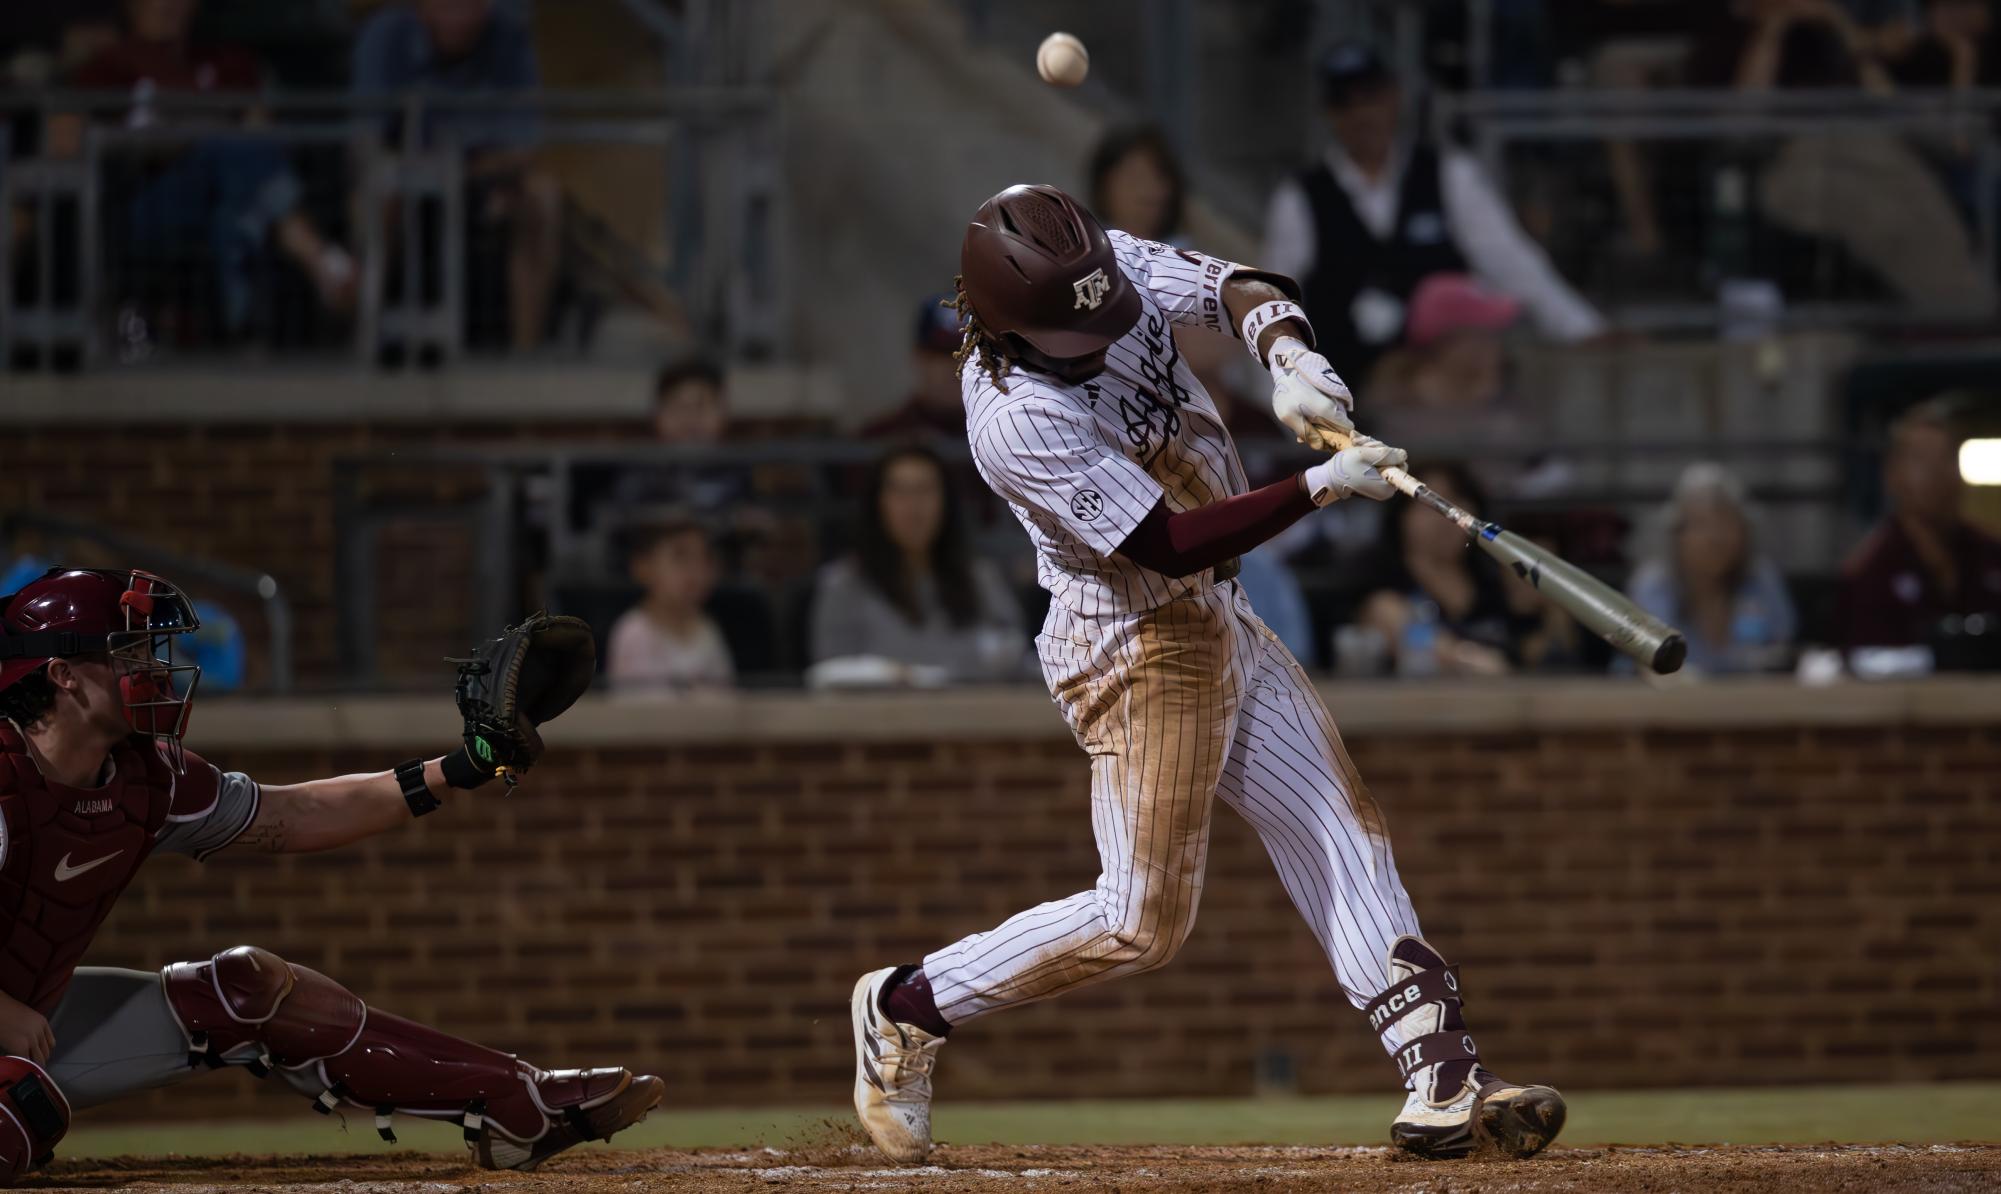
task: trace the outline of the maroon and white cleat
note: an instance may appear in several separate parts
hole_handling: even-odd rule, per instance
[[[1408,1098],[1390,1128],[1393,1143],[1405,1152],[1428,1159],[1452,1159],[1485,1152],[1518,1159],[1533,1156],[1554,1140],[1567,1119],[1563,1096],[1546,1085],[1508,1082],[1487,1071],[1461,1013],[1464,999],[1456,968],[1421,938],[1407,935],[1393,943],[1386,962],[1392,983],[1365,1008],[1373,1027],[1385,1035],[1395,1028],[1402,1044],[1393,1054],[1406,1080]]]
[[[528,1085],[534,1099],[548,1117],[544,1131],[532,1140],[518,1140],[491,1120],[480,1125],[474,1151],[479,1166],[491,1169],[533,1170],[549,1158],[585,1141],[609,1139],[613,1134],[641,1121],[664,1098],[664,1084],[657,1076],[634,1075],[620,1067],[583,1070],[544,1071]],[[476,1126],[468,1123],[469,1134]]]

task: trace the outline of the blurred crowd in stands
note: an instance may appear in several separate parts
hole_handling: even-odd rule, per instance
[[[536,48],[516,9],[497,0],[247,4],[239,0],[68,0],[56,5],[8,4],[0,15],[0,98],[87,92],[77,103],[23,106],[11,114],[0,158],[75,159],[89,126],[149,136],[105,157],[101,185],[108,230],[102,257],[116,304],[121,352],[127,360],[161,347],[214,347],[253,341],[293,349],[326,342],[355,317],[358,287],[359,193],[339,140],[299,143],[259,135],[273,123],[264,98],[294,88],[345,87],[356,101],[384,101],[375,118],[384,141],[418,153],[449,146],[456,155],[466,238],[460,252],[467,278],[466,342],[475,347],[535,348],[554,336],[564,202],[555,178],[534,159],[538,123],[526,109],[427,111],[419,128],[406,128],[393,100],[415,92],[482,99],[530,95],[540,86]],[[289,55],[289,78],[230,34],[236,29],[282,48],[303,41],[306,50]],[[18,273],[40,264],[20,250],[37,231],[19,209],[9,215]],[[383,204],[381,241],[401,244],[404,206]],[[415,285],[434,293],[443,287],[440,269],[417,272]],[[385,284],[394,299],[410,271],[385,268]],[[217,100],[216,107],[182,106],[190,97]]]
[[[619,692],[707,692],[801,673],[812,687],[940,686],[1031,678],[1031,633],[1045,607],[997,501],[980,485],[948,430],[906,421],[922,399],[913,397],[870,464],[845,476],[845,530],[816,545],[811,520],[788,514],[760,468],[751,465],[629,466],[606,492],[666,499],[667,505],[609,499],[596,516],[613,521],[625,577],[569,604],[606,633],[608,682]],[[1805,602],[1761,543],[1761,517],[1741,478],[1712,461],[1688,465],[1663,505],[1639,531],[1632,565],[1616,579],[1641,605],[1686,632],[1689,676],[1792,671],[1808,649],[1841,652],[1864,674],[1921,674],[1936,668],[2001,667],[2001,540],[1967,519],[1957,449],[1964,436],[1955,404],[1937,400],[1910,407],[1891,425],[1881,478],[1888,511],[1852,552],[1831,591],[1809,583]],[[1337,507],[1246,557],[1241,578],[1261,615],[1302,661],[1352,678],[1632,672],[1632,668],[1517,577],[1468,547],[1459,529],[1415,503]],[[728,444],[733,433],[720,372],[706,362],[679,362],[661,372],[655,429],[665,442]],[[1490,517],[1500,504],[1471,464],[1429,459],[1419,466],[1428,485],[1457,506]],[[1509,517],[1509,527],[1560,553],[1576,556],[1577,511]],[[1248,447],[1281,448],[1252,395],[1239,394]],[[935,334],[934,297],[920,315],[913,352],[949,361],[948,342]],[[790,567],[757,562],[774,539],[786,543]],[[1505,304],[1482,293],[1474,307],[1491,314]]]
[[[1371,432],[1394,442],[1461,441],[1506,449],[1475,460],[1419,459],[1420,475],[1449,499],[1596,567],[1688,634],[1693,674],[1791,670],[1805,648],[1925,650],[1941,667],[2001,635],[2001,543],[1967,520],[1957,460],[1965,404],[1915,404],[1894,422],[1881,470],[1886,512],[1830,585],[1800,588],[1767,553],[1745,479],[1715,462],[1690,465],[1633,549],[1591,509],[1562,509],[1571,467],[1514,392],[1514,343],[1618,344],[1632,337],[1545,248],[1562,216],[1515,202],[1474,153],[1436,140],[1386,59],[1363,42],[1341,42],[1316,60],[1326,146],[1270,192],[1257,264],[1299,280],[1322,347],[1358,390]],[[1032,632],[1047,601],[1025,568],[1019,531],[969,465],[957,376],[958,318],[934,293],[915,306],[905,395],[876,395],[852,432],[873,451],[814,481],[801,463],[738,460],[735,449],[780,436],[732,411],[730,364],[695,352],[676,356],[656,376],[649,428],[673,462],[608,468],[581,484],[575,518],[597,547],[587,566],[548,578],[546,601],[588,615],[602,633],[607,681],[618,692],[709,692],[784,675],[827,687],[1001,682],[1033,676]],[[450,144],[460,153],[469,344],[530,350],[554,337],[564,303],[569,205],[535,152],[539,123],[524,109],[436,111],[411,128],[391,100],[410,92],[526,95],[539,86],[536,45],[518,11],[496,0],[397,0],[261,6],[242,0],[68,0],[0,7],[0,96],[73,89],[118,97],[108,106],[14,110],[1,160],[74,157],[88,129],[157,129],[166,96],[266,94],[277,80],[378,101],[381,136],[416,149]],[[289,344],[353,317],[362,276],[354,198],[311,148],[257,138],[266,115],[255,104],[175,118],[188,133],[128,159],[108,210],[121,336],[132,342]],[[1996,202],[1979,139],[1950,131],[1919,137],[1869,127],[1790,136],[1751,174],[1634,142],[1602,145],[1620,229],[1591,264],[1641,275],[1696,257],[1732,285],[1728,214],[1754,201],[1766,234],[1839,249],[1849,268],[1919,315],[1977,319],[1993,313],[1996,280],[1974,243],[1980,213]],[[1989,0],[1522,0],[1496,3],[1489,83],[1500,88],[1936,91],[1991,87],[2001,63]],[[1324,512],[1246,558],[1241,579],[1267,622],[1306,664],[1355,677],[1605,672],[1626,665],[1419,506],[1350,502]],[[1084,165],[1089,201],[1106,224],[1186,246],[1190,176],[1161,128],[1114,126]],[[1224,414],[1255,485],[1298,467],[1299,458],[1268,412],[1268,382],[1227,339],[1185,331],[1180,350]],[[297,14],[314,47],[280,69],[229,35],[279,11]],[[1464,87],[1470,53],[1449,19],[1435,25],[1424,51],[1435,84]],[[1661,206],[1693,188],[1714,218],[1685,226],[1663,219]],[[421,271],[387,268],[386,288],[441,286]],[[383,213],[385,244],[409,244],[400,206]],[[18,249],[38,232],[15,210],[5,232]],[[1785,251],[1758,285],[1790,285]],[[25,552],[7,576],[16,580],[42,563]],[[14,252],[16,274],[38,268],[34,254]]]

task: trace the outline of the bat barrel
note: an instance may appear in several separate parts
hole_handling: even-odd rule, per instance
[[[1608,585],[1566,561],[1511,532],[1490,523],[1472,538],[1478,546],[1577,619],[1581,624],[1627,656],[1663,675],[1679,670],[1686,658],[1686,641],[1681,634]]]
[[[1432,492],[1406,469],[1386,466],[1381,474],[1393,487],[1459,525],[1483,551],[1492,556],[1578,620],[1586,628],[1640,664],[1660,674],[1674,673],[1683,665],[1687,652],[1685,637],[1610,586],[1530,542],[1491,523],[1484,523]],[[1335,452],[1353,444],[1352,432],[1333,428],[1309,428],[1303,439],[1311,446]]]
[[[1679,632],[1668,634],[1656,650],[1650,665],[1654,672],[1665,675],[1678,671],[1685,661],[1687,652],[1686,640]]]

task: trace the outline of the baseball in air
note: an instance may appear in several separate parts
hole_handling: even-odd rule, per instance
[[[1089,68],[1089,54],[1082,41],[1070,33],[1056,32],[1045,38],[1039,46],[1036,57],[1037,71],[1044,81],[1055,86],[1073,87],[1083,83]]]

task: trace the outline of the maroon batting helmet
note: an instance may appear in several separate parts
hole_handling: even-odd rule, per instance
[[[975,213],[962,243],[961,270],[964,292],[983,328],[1000,337],[1017,339],[1042,356],[1059,361],[1092,356],[1101,353],[1133,327],[1141,314],[1141,296],[1121,271],[1105,230],[1083,205],[1059,189],[1045,185],[1015,185],[988,199]]]
[[[173,640],[200,627],[191,602],[173,585],[149,572],[57,568],[53,568],[14,595],[0,597],[0,692],[45,667],[52,659],[99,653],[109,654],[118,671],[126,716],[133,729],[168,744],[177,766],[200,666],[174,662]]]

